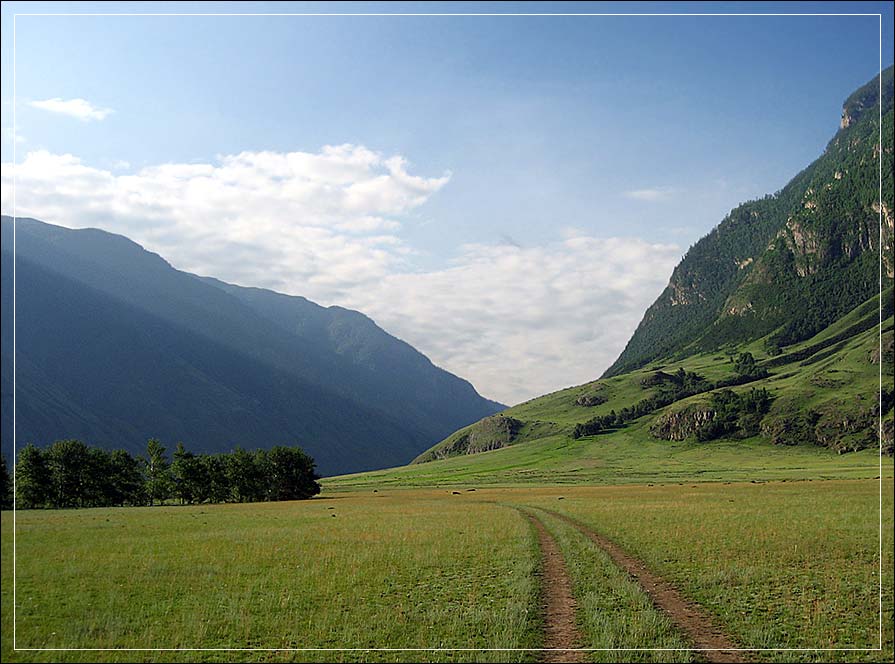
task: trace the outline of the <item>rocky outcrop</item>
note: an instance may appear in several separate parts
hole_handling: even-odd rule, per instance
[[[889,278],[895,277],[895,256],[893,256],[893,237],[895,237],[895,221],[891,210],[886,203],[874,202],[871,207],[873,211],[881,218],[882,244],[883,249],[882,258],[886,273]]]
[[[680,410],[665,413],[656,419],[650,428],[650,432],[654,437],[664,440],[682,441],[691,436],[695,436],[698,430],[710,424],[715,419],[715,411],[707,406],[699,404],[691,404]]]
[[[705,300],[705,296],[700,293],[696,284],[682,284],[672,280],[668,285],[669,292],[668,294],[670,305],[674,306],[694,304]]]
[[[466,454],[471,454],[498,449],[512,444],[524,425],[522,421],[501,414],[497,414],[486,418],[448,439],[442,446],[434,448],[424,455],[417,458],[414,462],[419,463]]]
[[[598,393],[596,394],[587,394],[581,395],[575,400],[576,405],[584,407],[593,407],[605,403],[608,398]]]
[[[785,226],[778,235],[795,258],[795,270],[800,277],[804,277],[815,272],[819,261],[823,259],[824,255],[822,244],[816,232],[798,220],[790,217]]]
[[[878,420],[873,407],[841,408],[838,404],[821,410],[820,416],[814,429],[814,433],[818,444],[836,450],[841,453],[878,446],[878,437],[876,426]]]

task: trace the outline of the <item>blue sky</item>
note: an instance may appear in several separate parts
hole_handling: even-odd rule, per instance
[[[227,3],[9,3],[2,4],[2,158],[6,175],[35,153],[15,192],[25,212],[68,226],[92,225],[127,234],[182,268],[301,294],[322,302],[359,308],[450,370],[471,379],[485,395],[511,402],[596,377],[614,358],[684,251],[741,201],[776,191],[819,154],[836,129],[843,99],[879,71],[879,20],[876,16],[22,16],[15,18],[16,138],[12,135],[12,14],[24,12],[439,12],[850,12],[883,13],[883,67],[892,63],[892,3],[549,3]],[[220,182],[224,157],[241,154],[239,186],[256,187],[239,209],[230,179],[227,193],[201,194],[210,177]],[[287,188],[280,206],[247,202],[275,199],[254,183],[262,176],[269,185],[294,176],[315,190]],[[160,221],[154,207],[176,206],[179,199],[189,201],[178,224]],[[270,164],[289,153],[304,155],[300,173],[291,160],[285,177]],[[335,160],[356,170],[319,180]],[[40,177],[54,178],[54,197],[41,196]],[[579,267],[584,260],[605,263],[592,270]],[[352,146],[326,156],[324,146]],[[100,202],[90,199],[99,190],[112,192]],[[602,261],[611,247],[619,261]],[[4,178],[4,213],[10,203]],[[543,271],[545,282],[528,282]]]

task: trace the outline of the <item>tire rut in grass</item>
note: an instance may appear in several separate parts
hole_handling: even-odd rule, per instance
[[[581,648],[582,638],[576,623],[576,604],[572,591],[571,580],[559,547],[556,542],[539,519],[531,513],[524,512],[536,530],[542,557],[542,598],[545,614],[545,632],[544,651],[542,661],[550,663],[571,662],[584,662],[584,653],[570,649]]]
[[[550,510],[545,511],[576,528],[590,539],[609,555],[615,563],[633,577],[650,597],[656,606],[665,612],[675,625],[688,635],[695,647],[708,662],[742,662],[746,661],[736,649],[736,645],[712,620],[698,605],[685,599],[670,583],[650,571],[643,562],[629,555],[620,547],[609,539],[591,530],[582,524],[563,514]]]

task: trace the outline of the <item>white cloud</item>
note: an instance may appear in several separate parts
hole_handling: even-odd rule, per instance
[[[623,196],[630,199],[646,201],[654,201],[663,200],[669,198],[676,193],[675,189],[671,187],[657,187],[650,188],[631,190],[623,192]]]
[[[70,116],[85,122],[93,120],[103,120],[114,112],[112,109],[96,107],[86,100],[78,98],[74,99],[66,100],[59,98],[51,98],[53,99],[31,101],[29,106],[51,112]]]
[[[392,273],[370,290],[352,292],[352,305],[373,315],[385,328],[419,348],[440,365],[471,380],[484,394],[511,404],[598,377],[623,348],[646,309],[662,289],[681,252],[677,246],[651,244],[635,238],[601,238],[578,236],[526,249],[508,244],[467,245],[449,268],[423,273]]]
[[[652,244],[636,238],[598,238],[565,227],[554,242],[526,248],[510,241],[462,246],[444,267],[424,271],[414,268],[415,249],[402,238],[402,226],[414,222],[414,212],[449,181],[450,175],[428,178],[410,174],[404,158],[383,156],[360,145],[325,146],[320,152],[251,152],[221,156],[212,163],[161,164],[122,175],[88,166],[75,156],[31,151],[17,167],[17,214],[72,227],[94,226],[127,235],[182,269],[242,284],[260,286],[365,311],[390,332],[414,345],[439,365],[472,381],[484,395],[511,403],[595,378],[617,357],[648,305],[659,294],[681,252],[676,246]],[[2,164],[3,210],[9,212],[13,165]]]

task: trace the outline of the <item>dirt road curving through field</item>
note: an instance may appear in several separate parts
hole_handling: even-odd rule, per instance
[[[550,663],[585,662],[584,653],[573,649],[582,647],[583,641],[576,622],[576,604],[572,591],[571,580],[558,545],[540,520],[528,511],[524,512],[536,530],[542,557],[542,598],[545,614],[545,641],[542,661]]]
[[[593,531],[584,525],[564,514],[545,509],[546,512],[575,527],[609,555],[616,564],[630,574],[648,594],[656,606],[665,612],[673,623],[686,634],[708,662],[742,662],[746,661],[736,649],[736,645],[712,620],[698,605],[688,601],[667,581],[649,570],[643,562],[629,555],[620,547],[609,539]]]

